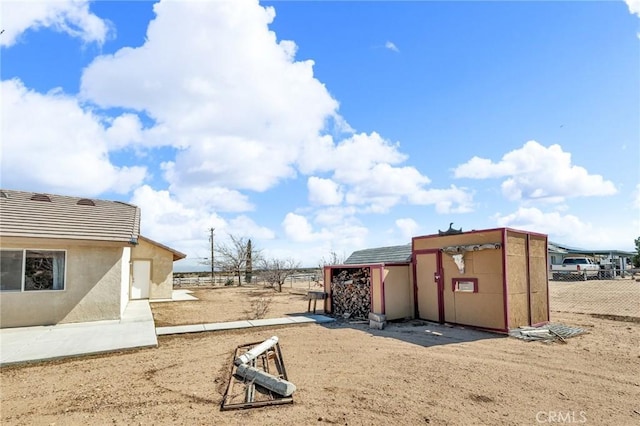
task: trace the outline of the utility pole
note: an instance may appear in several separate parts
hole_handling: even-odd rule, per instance
[[[214,260],[214,234],[215,228],[211,228],[209,229],[210,233],[211,251],[211,258],[210,256],[211,264],[211,285],[214,286],[215,284]]]

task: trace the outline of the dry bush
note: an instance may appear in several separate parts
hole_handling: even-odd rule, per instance
[[[260,296],[252,299],[250,303],[250,310],[244,312],[248,313],[249,319],[261,319],[265,317],[269,310],[271,304],[273,300],[272,296]]]

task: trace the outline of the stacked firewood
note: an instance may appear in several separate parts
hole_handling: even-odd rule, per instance
[[[333,274],[331,287],[333,310],[334,315],[357,319],[367,319],[371,306],[371,291],[370,270],[367,266],[363,268],[358,268],[336,269]]]

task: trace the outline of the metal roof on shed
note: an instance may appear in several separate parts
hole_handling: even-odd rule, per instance
[[[410,243],[405,245],[374,248],[361,250],[353,252],[345,261],[344,264],[360,264],[383,263],[408,263],[411,261],[412,253],[412,247]]]
[[[140,211],[138,207],[124,202],[93,199],[0,189],[0,237],[18,237],[49,238],[127,242],[136,242],[140,231]]]

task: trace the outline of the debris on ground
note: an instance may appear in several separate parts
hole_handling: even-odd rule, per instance
[[[274,336],[262,342],[257,342],[239,346],[236,348],[227,386],[221,405],[221,411],[237,409],[255,408],[266,406],[293,403],[292,393],[296,390],[296,386],[288,380],[282,355],[277,336]]]
[[[510,330],[508,335],[527,341],[542,341],[546,343],[557,341],[562,343],[566,343],[566,339],[582,334],[587,333],[587,330],[576,327],[571,327],[560,324],[549,323],[538,327],[526,326]]]

